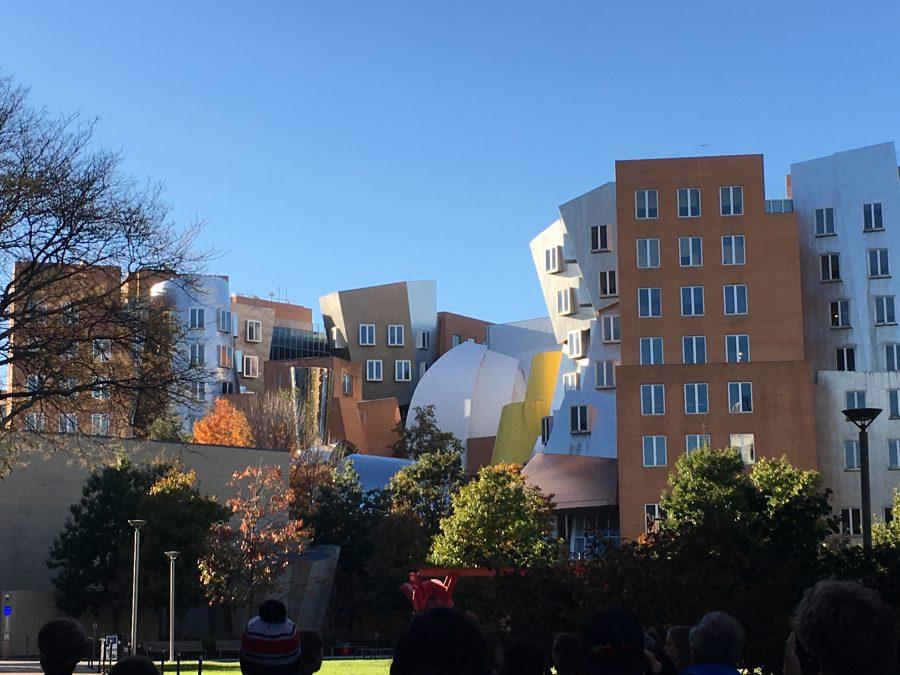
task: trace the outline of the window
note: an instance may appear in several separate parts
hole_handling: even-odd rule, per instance
[[[830,303],[831,325],[832,328],[846,328],[850,327],[849,307],[849,300],[835,300]]]
[[[375,346],[375,324],[359,324],[359,346]]]
[[[740,285],[724,285],[724,303],[726,315],[740,315],[747,314],[748,310],[747,286],[742,284]]]
[[[602,317],[602,340],[606,343],[620,342],[620,319],[619,315],[608,315]]]
[[[889,439],[888,444],[888,465],[889,469],[900,469],[900,439]]]
[[[596,388],[615,388],[615,362],[610,360],[595,362],[595,383]]]
[[[683,267],[702,266],[702,237],[680,237],[679,240],[680,265]]]
[[[609,271],[601,271],[599,277],[599,293],[601,297],[611,297],[617,295],[616,272],[614,269]]]
[[[109,384],[98,384],[92,391],[92,398],[99,400],[109,400],[110,396]]]
[[[406,382],[411,381],[412,366],[410,360],[395,360],[395,381],[400,382]]]
[[[726,363],[737,363],[750,361],[749,335],[745,334],[734,334],[732,335],[726,335]]]
[[[836,349],[836,370],[841,371],[855,371],[855,348],[851,346],[847,347],[840,347]]]
[[[730,447],[740,452],[744,464],[751,464],[755,463],[755,443],[754,434],[742,433],[744,434],[730,434]]]
[[[261,342],[261,338],[262,322],[257,320],[246,320],[246,341],[257,343]]]
[[[637,239],[637,267],[640,269],[659,268],[660,264],[660,246],[658,238]]]
[[[821,281],[825,282],[836,281],[840,280],[840,273],[839,254],[833,253],[820,255],[820,261]]]
[[[454,347],[458,346],[461,342],[461,336],[457,334],[453,334],[451,338],[451,347]]]
[[[720,214],[726,216],[743,215],[743,195],[741,186],[724,186],[720,188]]]
[[[342,373],[342,391],[343,395],[347,396],[351,396],[353,393],[353,378],[351,374],[347,373]]]
[[[565,390],[572,390],[576,391],[580,389],[580,374],[577,372],[571,372],[563,374],[563,385]]]
[[[91,418],[92,420],[92,435],[97,436],[109,436],[110,416],[104,413],[105,414],[92,414]]]
[[[820,208],[815,210],[815,220],[816,236],[827,236],[835,234],[834,223],[834,209],[830,207],[826,208]]]
[[[661,316],[661,288],[638,288],[639,313],[639,317],[644,318],[652,318]]]
[[[431,347],[431,331],[422,329],[418,333],[417,344],[417,348],[423,350],[429,350]]]
[[[689,383],[684,385],[685,409],[685,414],[704,414],[708,413],[708,385],[705,383]]]
[[[710,446],[710,434],[688,434],[686,437],[686,454],[690,454],[692,451],[700,449],[708,449]]]
[[[552,415],[548,416],[542,417],[541,424],[541,438],[542,444],[546,446],[549,441],[550,436],[552,432],[554,419]]]
[[[845,535],[854,536],[858,536],[862,534],[861,512],[861,508],[843,508],[841,511],[841,533]]]
[[[223,368],[233,368],[234,358],[234,352],[233,347],[225,345],[220,345],[218,349],[218,365]]]
[[[661,415],[665,414],[665,406],[664,385],[660,384],[651,384],[647,385],[641,385],[641,393],[642,415]]]
[[[588,405],[575,405],[570,407],[570,430],[572,434],[582,434],[589,433],[588,410]]]
[[[749,382],[729,382],[728,386],[729,396],[729,412],[734,413],[749,413],[753,412],[752,390],[752,384]]]
[[[569,331],[567,336],[568,354],[569,358],[577,359],[586,356],[585,349],[584,331],[580,330]]]
[[[868,251],[868,271],[870,278],[881,277],[885,277],[890,275],[888,257],[888,249],[872,249]]]
[[[388,325],[387,342],[388,346],[404,346],[404,326],[395,324]]]
[[[203,329],[205,324],[204,315],[204,308],[200,307],[191,307],[189,311],[189,329]]]
[[[26,391],[33,393],[39,391],[43,386],[43,378],[38,375],[31,374],[26,376]]]
[[[866,393],[864,390],[846,391],[845,397],[846,409],[866,408]]]
[[[77,416],[75,413],[61,413],[58,422],[58,429],[59,433],[77,433],[78,429]]]
[[[644,505],[645,525],[645,531],[650,532],[656,529],[658,522],[665,519],[665,513],[658,503]]]
[[[876,312],[875,321],[876,325],[890,325],[896,323],[895,312],[894,296],[875,296],[875,306]]]
[[[858,441],[854,440],[844,440],[844,452],[845,470],[860,470],[860,454]]]
[[[608,225],[595,225],[591,227],[591,251],[594,252],[609,251]]]
[[[706,340],[705,336],[687,336],[683,338],[683,363],[695,365],[705,364],[707,360],[706,349]]]
[[[25,414],[25,428],[27,431],[38,432],[44,431],[45,425],[45,417],[44,413],[36,412],[30,412]]]
[[[418,379],[421,381],[427,371],[428,367],[428,363],[423,361],[424,362],[419,362],[418,367]]]
[[[93,356],[95,360],[104,363],[109,362],[111,357],[111,341],[108,339],[93,339]]]
[[[218,331],[229,333],[232,329],[232,313],[228,310],[220,309],[218,312]]]
[[[666,443],[666,437],[661,435],[651,436],[643,436],[643,465],[646,467],[666,466],[667,462]]]
[[[379,360],[366,360],[366,377],[367,381],[382,381],[382,360],[378,359]]]
[[[680,188],[677,190],[678,212],[678,218],[695,217],[700,217],[700,188]]]
[[[201,343],[190,344],[190,365],[195,366],[201,366],[205,364],[205,344]]]
[[[640,339],[640,365],[658,365],[663,364],[663,341],[662,337],[646,337]]]
[[[889,416],[892,418],[900,418],[900,389],[889,389]]]
[[[687,286],[681,288],[681,310],[682,316],[702,316],[704,313],[704,286]]]
[[[190,389],[191,397],[196,401],[204,401],[206,396],[206,386],[204,382],[194,382],[190,384]]]
[[[730,265],[741,265],[745,264],[745,239],[744,235],[728,235],[722,237],[722,264],[727,266]]]
[[[882,203],[863,204],[864,226],[864,231],[883,230]]]
[[[886,370],[890,372],[895,372],[900,370],[900,344],[894,343],[890,343],[885,345]]]
[[[234,383],[231,381],[221,381],[221,395],[229,395],[234,393]]]
[[[561,246],[555,246],[545,250],[545,272],[550,273],[557,273],[562,271],[562,260],[563,258]]]
[[[557,291],[557,311],[558,315],[570,315],[574,313],[574,299],[575,289],[571,288],[568,288]]]
[[[658,218],[658,190],[635,190],[636,211],[635,215],[636,219],[653,219]]]
[[[252,355],[243,355],[243,376],[249,378],[257,378],[259,375],[259,357]]]

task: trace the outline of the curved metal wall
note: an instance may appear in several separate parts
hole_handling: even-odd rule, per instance
[[[291,368],[291,378],[294,399],[297,411],[298,435],[304,447],[309,447],[318,443],[325,443],[329,441],[328,423],[334,383],[334,369],[323,367],[304,366]]]

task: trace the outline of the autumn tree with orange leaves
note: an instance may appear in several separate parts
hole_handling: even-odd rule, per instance
[[[247,447],[252,446],[254,442],[253,435],[246,416],[227,400],[220,398],[215,401],[213,409],[205,416],[194,424],[193,431],[193,438],[195,443],[207,445],[217,445]]]

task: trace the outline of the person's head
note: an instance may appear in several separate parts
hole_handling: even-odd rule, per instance
[[[898,631],[895,618],[891,610],[874,591],[856,583],[826,580],[809,589],[797,608],[794,621],[794,630],[798,644],[817,661],[822,675],[847,675],[859,673],[878,675],[893,673],[897,666]]]
[[[542,649],[533,643],[517,642],[509,646],[504,652],[502,666],[498,675],[543,675],[545,671],[545,657]]]
[[[141,656],[129,656],[117,662],[109,671],[109,675],[159,675],[159,671],[156,666],[149,658]]]
[[[259,614],[249,620],[241,636],[240,666],[243,675],[296,675],[300,665],[300,655],[301,639],[295,624],[287,618],[287,613],[284,604],[276,600],[266,600],[259,606]]]
[[[287,618],[287,611],[285,605],[280,601],[272,599],[267,599],[259,605],[258,615],[261,620],[266,623],[273,624],[283,623]]]
[[[314,631],[300,631],[300,675],[312,675],[320,670],[323,662],[323,642],[319,633]]]
[[[690,663],[690,646],[689,637],[690,627],[683,625],[677,625],[671,627],[667,633],[663,649],[678,671],[687,667]]]
[[[640,622],[631,613],[619,608],[611,607],[600,611],[590,619],[583,630],[581,639],[582,671],[585,675],[639,675],[644,672],[645,663],[644,646],[644,634]]]
[[[491,675],[493,666],[490,647],[478,627],[460,610],[447,607],[435,607],[415,615],[396,641],[389,675]]]
[[[577,635],[569,633],[561,633],[555,636],[552,648],[552,661],[558,675],[577,675],[580,668],[580,659],[581,643]]]
[[[697,664],[717,664],[736,667],[742,656],[745,644],[745,633],[739,622],[732,615],[719,611],[708,612],[689,632],[689,638],[691,661]]]
[[[85,656],[88,646],[86,634],[79,623],[71,619],[57,619],[44,624],[40,629],[37,637],[41,668],[46,675],[69,675],[73,673],[78,662]]]

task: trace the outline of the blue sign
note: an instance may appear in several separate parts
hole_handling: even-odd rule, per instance
[[[8,605],[7,605],[3,607],[3,612],[5,616],[10,616],[12,612],[12,607]]]

